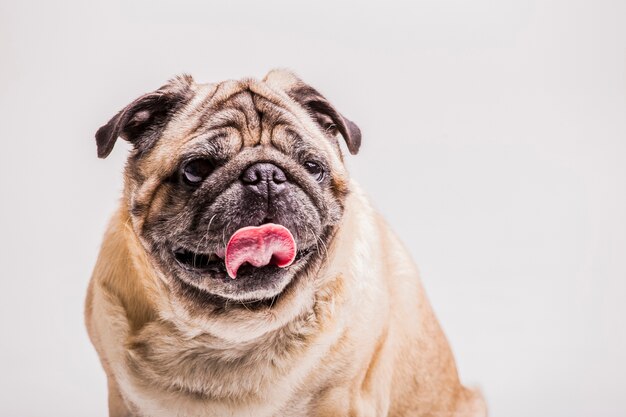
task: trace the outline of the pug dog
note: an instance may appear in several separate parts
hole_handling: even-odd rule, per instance
[[[109,416],[182,417],[221,416],[243,417],[340,416],[349,417],[486,416],[482,395],[460,384],[452,352],[427,300],[415,266],[405,248],[347,173],[339,140],[344,140],[351,155],[358,152],[362,137],[359,128],[335,109],[320,93],[287,70],[273,70],[263,78],[201,85],[185,74],[130,103],[96,132],[98,157],[106,158],[119,136],[133,145],[126,164],[123,198],[107,229],[86,297],[86,326],[108,379]]]

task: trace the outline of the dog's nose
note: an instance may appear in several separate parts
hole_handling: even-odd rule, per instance
[[[257,163],[246,168],[240,178],[241,182],[248,188],[260,195],[267,197],[271,194],[279,194],[286,186],[287,178],[283,170],[277,166],[271,163]]]

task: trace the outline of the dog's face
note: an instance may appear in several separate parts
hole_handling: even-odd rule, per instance
[[[342,216],[348,185],[337,136],[343,136],[351,153],[356,153],[360,143],[360,133],[357,127],[338,113],[321,95],[287,71],[272,71],[263,81],[247,80],[201,85],[186,76],[172,81],[153,93],[140,97],[120,112],[96,133],[99,157],[107,157],[119,135],[130,142],[134,148],[126,167],[126,198],[133,227],[146,252],[170,290],[178,296],[200,302],[225,303],[250,302],[273,303],[290,285],[310,275],[323,261],[328,245]],[[282,268],[271,262],[261,266],[244,263],[239,269],[235,280],[227,275],[224,260],[226,245],[230,237],[243,227],[270,224],[282,225],[291,232],[297,250],[292,264]]]

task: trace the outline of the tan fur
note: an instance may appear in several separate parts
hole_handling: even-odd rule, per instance
[[[407,417],[411,416],[470,417],[487,415],[481,396],[460,385],[452,353],[426,298],[416,268],[404,247],[368,202],[356,183],[348,179],[339,157],[333,160],[333,181],[339,189],[349,189],[343,217],[329,248],[327,257],[314,280],[305,280],[284,294],[275,305],[262,311],[233,310],[219,314],[209,311],[201,315],[173,295],[148,258],[137,231],[141,229],[141,219],[133,219],[128,210],[139,200],[148,208],[145,217],[158,210],[161,199],[158,192],[158,172],[165,169],[167,155],[176,154],[189,140],[194,123],[192,111],[202,103],[231,100],[247,88],[256,91],[270,103],[291,110],[305,130],[316,131],[306,116],[280,92],[299,80],[289,73],[275,70],[261,82],[250,80],[212,85],[194,85],[195,95],[189,111],[168,126],[162,142],[141,165],[142,175],[151,178],[139,186],[127,176],[124,200],[109,227],[90,283],[86,304],[86,324],[108,378],[110,416],[230,416],[237,417],[342,416],[361,417],[376,416]],[[249,129],[241,136],[242,147],[273,140],[267,136],[266,129],[247,118]],[[335,155],[331,142],[319,141],[320,152]]]

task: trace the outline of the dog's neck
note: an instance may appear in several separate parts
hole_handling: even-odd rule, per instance
[[[157,307],[149,294],[157,291],[156,281],[146,274],[138,271],[152,271],[141,247],[134,234],[126,207],[123,204],[113,217],[105,235],[97,265],[95,270],[100,271],[100,283],[105,291],[120,303],[124,309],[129,329],[133,333],[139,331],[143,326],[157,318]],[[110,262],[113,258],[117,262]]]

